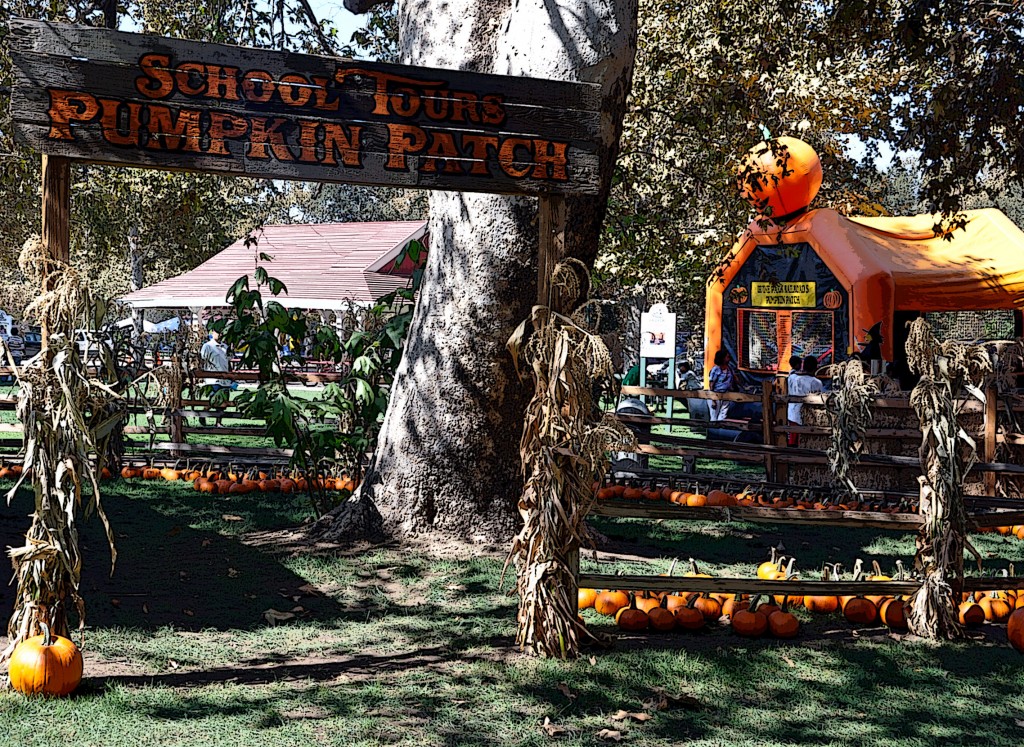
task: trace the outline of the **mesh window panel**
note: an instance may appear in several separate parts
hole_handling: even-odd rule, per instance
[[[741,309],[739,313],[739,341],[740,367],[756,371],[775,371],[778,366],[778,328],[776,312]]]
[[[975,311],[935,312],[925,314],[926,319],[931,325],[936,336],[941,340],[949,339],[960,342],[977,342],[991,340],[1006,340],[1015,338],[1014,315],[1013,310],[973,310]]]
[[[833,363],[834,345],[834,334],[833,313],[829,311],[793,311],[792,316],[791,343],[793,355],[804,357],[810,355],[817,359],[819,366]]]

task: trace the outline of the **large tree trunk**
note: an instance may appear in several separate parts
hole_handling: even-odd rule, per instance
[[[430,197],[430,251],[413,323],[376,453],[365,479],[359,505],[371,511],[368,500],[376,504],[388,534],[404,535],[428,532],[503,543],[511,539],[519,523],[516,507],[522,484],[519,445],[528,391],[516,380],[505,344],[518,323],[527,316],[536,298],[537,202],[534,198],[435,192]],[[630,83],[636,40],[637,0],[404,0],[400,6],[400,40],[403,63],[481,72],[601,83],[606,93],[603,164],[604,190],[599,196],[568,198],[566,252],[591,264],[595,256]],[[330,533],[342,539],[349,528],[342,516],[357,507],[351,504],[334,517]]]

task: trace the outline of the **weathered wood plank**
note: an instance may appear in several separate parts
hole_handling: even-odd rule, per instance
[[[601,105],[601,86],[594,84],[505,76],[427,67],[418,67],[343,58],[286,52],[114,31],[87,26],[20,19],[10,21],[11,32],[7,40],[12,52],[19,54],[41,54],[134,65],[143,55],[153,53],[170,56],[179,61],[202,61],[207,64],[265,71],[279,79],[281,75],[292,73],[305,76],[311,81],[294,85],[312,88],[312,76],[322,76],[333,80],[336,71],[342,70],[349,85],[367,85],[366,81],[353,75],[352,70],[366,71],[370,81],[369,90],[376,92],[376,75],[407,79],[405,85],[434,90],[495,92],[503,94],[503,103],[599,112]]]
[[[838,511],[783,509],[759,507],[685,507],[658,501],[599,501],[591,512],[596,515],[624,518],[638,518],[687,521],[697,520],[726,522],[733,521],[746,521],[754,523],[769,523],[882,528],[896,530],[915,531],[920,527],[921,519],[917,514],[862,511]]]
[[[233,446],[229,447],[199,444],[160,442],[154,445],[155,449],[165,451],[180,451],[184,453],[192,453],[212,455],[241,456],[263,456],[289,458],[292,456],[293,450],[289,449],[266,448]]]
[[[57,65],[52,55],[26,54],[19,58],[19,67],[14,72],[14,83],[28,92],[37,91],[30,100],[35,104],[44,103],[49,108],[48,89],[86,91],[98,97],[140,104],[151,103],[150,99],[138,94],[135,83],[140,74],[139,66],[121,61],[85,61],[78,58],[62,58]],[[566,108],[563,102],[553,106],[506,103],[502,107],[519,126],[511,129],[503,123],[473,122],[447,123],[427,114],[427,106],[435,111],[447,109],[451,103],[450,97],[419,95],[424,106],[402,120],[423,128],[461,132],[471,125],[474,130],[492,134],[541,136],[567,142],[590,153],[599,127],[600,112]],[[373,114],[377,104],[375,92],[371,81],[369,85],[332,90],[325,85],[309,84],[301,86],[317,97],[328,97],[339,104],[332,112],[316,107],[303,112],[303,118],[359,124],[376,121]],[[273,96],[269,101],[217,100],[217,110],[271,118],[294,117],[297,107]],[[186,107],[196,99],[182,95],[177,90],[170,96],[160,99],[160,103],[172,103]],[[189,76],[188,72],[177,67],[164,68],[169,74]]]
[[[44,152],[85,161],[263,177],[452,190],[531,194],[595,194],[599,188],[600,86],[368,63],[147,36],[93,28],[15,20],[9,38],[16,70],[12,98],[13,131],[21,142]]]
[[[920,586],[920,581],[864,581],[842,580],[838,581],[768,580],[747,577],[739,578],[734,577],[700,578],[580,573],[578,578],[579,586],[585,588],[662,591],[672,591],[683,590],[704,593],[786,594],[816,596],[900,594],[907,595],[915,593]],[[1024,588],[1024,577],[968,578],[964,580],[964,591],[982,591]]]
[[[509,168],[524,171],[523,177],[512,177],[495,167],[493,159],[448,158],[434,170],[426,170],[435,158],[412,154],[405,157],[403,168],[388,168],[392,156],[387,152],[360,152],[358,166],[348,167],[340,159],[333,165],[295,161],[283,162],[275,158],[256,158],[245,155],[249,147],[246,141],[225,141],[226,155],[212,155],[206,152],[120,147],[111,147],[96,130],[74,126],[75,141],[48,139],[49,125],[15,118],[14,128],[20,142],[42,152],[91,163],[133,166],[175,171],[193,171],[259,178],[275,178],[362,185],[515,194],[596,193],[597,187],[592,184],[598,172],[598,156],[586,153],[575,154],[572,182],[556,183],[528,176],[533,162],[516,160],[505,163]],[[477,163],[486,165],[488,172],[480,175],[466,173]],[[460,174],[445,174],[446,163],[457,164]]]
[[[621,394],[631,396],[647,396],[670,397],[681,399],[699,399],[719,401],[742,402],[760,402],[761,396],[736,392],[716,393],[704,390],[691,390],[671,389],[631,386],[621,386]]]

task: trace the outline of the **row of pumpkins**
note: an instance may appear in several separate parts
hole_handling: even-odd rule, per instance
[[[696,485],[690,490],[683,490],[670,486],[658,487],[652,484],[644,488],[626,484],[607,484],[597,488],[596,496],[598,500],[663,501],[686,507],[746,507],[803,510],[848,511],[871,511],[885,513],[917,513],[918,501],[906,499],[899,503],[851,499],[846,502],[835,502],[814,498],[807,494],[797,498],[785,495],[783,491],[765,492],[755,492],[750,486],[736,493],[718,489],[703,490]],[[979,533],[993,532],[1024,539],[1024,525],[978,528]]]
[[[788,609],[802,607],[813,613],[841,613],[851,624],[865,626],[883,624],[894,631],[908,631],[907,616],[913,604],[899,595],[808,596],[796,594],[757,595],[686,592],[663,593],[579,588],[577,605],[580,610],[593,608],[598,614],[613,617],[619,628],[626,631],[696,631],[725,617],[734,633],[745,637],[794,638],[800,631],[800,622]],[[1009,639],[1014,648],[1024,653],[1024,592],[1004,590],[980,594],[964,594],[959,609],[959,622],[969,629],[986,623],[1007,623]],[[793,571],[795,559],[772,558],[756,568],[758,578],[765,580],[787,580],[799,578]],[[891,581],[892,577],[884,575],[876,562],[872,574],[863,576],[862,563],[858,558],[854,567],[854,580]],[[691,569],[680,578],[710,578],[710,574],[700,573],[695,561],[690,559]],[[823,570],[823,580],[839,580],[838,565],[832,565]],[[898,561],[897,580],[904,577],[902,564]]]
[[[782,509],[847,511],[875,511],[889,513],[910,513],[918,511],[917,501],[908,500],[898,503],[878,501],[864,501],[853,499],[846,502],[834,502],[813,497],[808,493],[796,498],[780,490],[759,493],[750,487],[735,493],[715,488],[704,490],[698,485],[694,485],[692,490],[680,489],[670,486],[659,487],[652,484],[646,487],[626,484],[607,484],[596,489],[597,500],[662,501],[688,507],[718,506],[723,507],[757,507]]]
[[[310,487],[308,478],[300,474],[280,472],[272,473],[261,471],[239,472],[232,469],[220,470],[179,469],[170,467],[158,468],[154,466],[141,467],[125,466],[119,471],[122,479],[164,480],[170,482],[191,481],[196,491],[217,494],[230,494],[256,492],[280,492],[284,493],[303,492]],[[313,489],[354,492],[359,484],[347,475],[318,477],[313,483]],[[2,465],[0,469],[0,479],[16,479],[22,475],[22,465]],[[104,480],[111,479],[114,473],[104,466],[99,477]]]
[[[310,486],[309,481],[304,475],[281,472],[220,470],[208,469],[204,470],[145,467],[140,468],[126,466],[121,471],[121,477],[125,479],[141,478],[145,480],[190,481],[197,492],[220,494],[232,494],[256,492],[281,492],[287,494],[306,491]],[[313,484],[314,489],[354,492],[358,485],[356,481],[346,475],[337,476],[317,477]]]

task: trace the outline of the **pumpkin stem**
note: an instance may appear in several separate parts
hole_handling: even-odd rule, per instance
[[[678,558],[674,558],[671,563],[666,575],[670,577],[672,576],[675,568],[678,562]]]
[[[879,576],[883,575],[881,569],[879,562],[876,560],[872,560],[872,566],[874,573],[874,575]]]
[[[699,594],[695,594],[691,596],[686,605],[687,608],[693,609],[695,608],[695,604],[697,600],[701,596]]]
[[[752,595],[748,609],[748,611],[752,613],[756,611],[761,595]]]
[[[696,560],[691,557],[688,561],[691,567],[692,572],[696,575],[699,571]]]
[[[43,639],[42,644],[44,647],[52,645],[52,641],[50,629],[48,625],[44,622],[40,621],[39,625],[43,632]]]
[[[853,569],[853,580],[860,580],[862,573],[862,560],[859,558],[857,558]]]
[[[793,575],[793,569],[796,561],[795,557],[791,557],[786,567],[786,577],[788,581]]]
[[[902,560],[898,559],[895,562],[898,570],[897,573],[897,580],[905,580],[906,576],[905,568]]]

